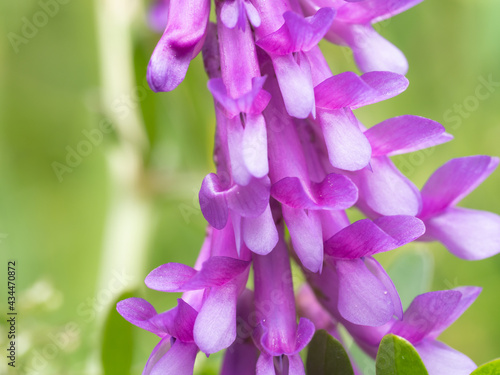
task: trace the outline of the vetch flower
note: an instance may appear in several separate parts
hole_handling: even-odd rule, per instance
[[[164,313],[158,314],[152,305],[140,298],[131,298],[118,302],[117,310],[126,320],[135,325],[159,336],[161,340],[153,350],[148,360],[142,375],[185,375],[192,374],[198,347],[194,342],[193,333],[193,329],[197,313],[192,307],[181,299],[178,299],[178,306]]]
[[[452,253],[461,258],[469,260],[483,259],[494,255],[500,252],[500,217],[493,213],[457,207],[456,204],[484,181],[499,164],[499,158],[479,155],[450,160],[434,172],[425,185],[422,190],[423,209],[418,215],[426,225],[426,233],[420,240],[437,240],[443,243]]]
[[[294,297],[289,258],[283,236],[283,225],[277,223],[280,239],[272,252],[264,256],[254,255],[255,304],[261,307],[260,321],[254,332],[254,341],[261,351],[257,364],[257,374],[304,374],[304,369],[302,361],[298,353],[307,345],[314,333],[315,329],[313,324],[308,319],[302,318],[297,326]],[[282,221],[278,217],[278,222]]]
[[[388,41],[379,35],[371,24],[380,22],[400,13],[420,3],[423,0],[363,0],[359,1],[329,0],[300,0],[301,5],[307,15],[313,14],[320,7],[330,6],[337,10],[335,19],[325,37],[333,43],[351,48],[356,63],[363,72],[378,71],[390,71],[406,75],[408,68],[407,60],[401,51]]]

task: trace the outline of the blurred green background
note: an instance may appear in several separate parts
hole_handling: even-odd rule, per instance
[[[141,281],[150,270],[169,261],[193,264],[204,235],[205,223],[197,204],[197,191],[205,174],[213,169],[211,158],[214,116],[200,57],[192,62],[187,78],[173,93],[152,94],[144,80],[148,60],[159,36],[146,28],[146,2],[109,0],[92,2],[66,1],[30,1],[0,3],[0,127],[0,224],[1,278],[6,281],[7,259],[17,261],[17,363],[16,374],[139,374],[157,340],[152,334],[133,328],[109,312],[122,292],[149,299],[159,311],[174,306],[177,296],[146,290]],[[400,156],[395,161],[419,188],[436,168],[450,158],[476,154],[499,155],[500,125],[500,91],[494,86],[486,99],[473,99],[482,79],[500,82],[500,48],[498,44],[500,4],[497,0],[427,0],[413,9],[377,26],[378,31],[405,52],[410,64],[408,90],[397,98],[357,111],[367,127],[386,118],[404,114],[415,114],[441,121],[456,140],[429,151]],[[484,291],[474,305],[440,339],[468,355],[479,365],[500,355],[500,322],[499,318],[500,256],[471,263],[455,258],[439,244],[416,245],[379,257],[388,268],[407,254],[424,253],[432,278],[430,290],[467,285],[480,285]],[[500,213],[499,170],[461,203],[465,206]],[[321,42],[334,73],[354,69],[348,50]],[[217,365],[217,354],[207,362],[202,355],[196,373],[208,373]],[[425,277],[421,271],[397,284],[427,285],[418,280]],[[0,325],[0,347],[5,348],[8,340],[4,316]],[[7,289],[1,291],[2,315],[7,311]],[[0,373],[10,373],[2,353]],[[457,116],[455,105],[465,105],[465,110]],[[71,156],[75,150],[83,157]]]

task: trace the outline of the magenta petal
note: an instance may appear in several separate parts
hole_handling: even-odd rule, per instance
[[[171,346],[171,336],[166,336],[156,345],[151,354],[149,358],[143,371],[142,375],[150,375],[152,369],[163,356],[170,350]]]
[[[289,115],[294,117],[303,119],[307,118],[314,109],[314,92],[310,69],[307,69],[307,64],[298,64],[293,55],[289,54],[284,56],[274,56],[272,59],[274,68],[286,109]],[[301,59],[306,61],[306,58]]]
[[[394,323],[391,329],[391,333],[403,337],[415,345],[422,340],[430,333],[436,330],[441,330],[448,322],[448,317],[458,306],[462,295],[459,291],[453,290],[445,290],[421,294],[414,299],[403,315],[403,319]]]
[[[478,260],[487,258],[500,253],[500,216],[490,212],[460,208],[448,208],[442,213],[424,221],[427,228],[425,238],[438,240],[444,244],[450,252],[463,259],[470,260]]]
[[[274,367],[274,363],[273,356],[269,355],[262,351],[258,359],[256,367],[256,375],[276,375],[276,373]]]
[[[205,218],[211,226],[219,230],[225,227],[228,217],[228,205],[225,192],[219,181],[219,177],[211,172],[204,179],[199,194],[199,198],[200,208]]]
[[[335,10],[331,8],[320,8],[313,17],[304,18],[299,14],[289,11],[282,14],[285,22],[281,28],[274,32],[258,40],[256,44],[270,54],[279,55],[283,56],[295,52],[308,51],[318,44],[328,30],[333,20],[335,14]]]
[[[145,280],[146,286],[151,289],[167,292],[181,292],[186,290],[183,287],[189,280],[197,274],[197,271],[186,265],[178,263],[167,263],[155,269],[149,273]]]
[[[261,24],[261,19],[258,12],[251,2],[249,1],[245,1],[243,2],[246,12],[246,14],[251,24],[256,28],[258,28]]]
[[[322,110],[318,110],[317,114],[319,122],[322,128],[328,150],[329,159],[331,164],[336,168],[352,171],[360,170],[369,164],[371,153],[371,147],[367,139],[361,131],[356,118],[350,109],[341,109],[328,111]]]
[[[297,329],[297,336],[295,346],[295,350],[291,353],[286,354],[292,355],[298,353],[306,347],[314,335],[315,331],[315,327],[313,323],[309,319],[305,318],[300,318],[299,323]]]
[[[267,148],[267,137],[266,124],[263,116],[261,114],[254,116],[249,114],[246,118],[242,144],[243,160],[248,171],[256,178],[261,178],[267,175],[269,171]]]
[[[385,120],[369,129],[364,133],[371,145],[372,149],[372,157],[384,155],[391,156],[416,151],[427,147],[431,147],[450,140],[454,137],[445,133],[445,129],[442,125],[435,121],[418,116],[408,115],[403,115]]]
[[[240,0],[229,0],[222,3],[220,18],[221,16],[221,20],[226,27],[230,29],[234,28],[238,22],[240,10]]]
[[[499,159],[495,157],[479,155],[475,156],[465,157],[450,160],[434,172],[422,189],[423,207],[420,217],[426,217],[439,212],[448,207],[454,205],[467,195],[486,179],[498,165]]]
[[[227,91],[226,87],[223,82],[222,78],[213,78],[209,80],[207,86],[210,91],[216,100],[221,104],[225,111],[227,117],[232,118],[242,113],[255,114],[261,113],[265,108],[269,102],[270,98],[270,94],[261,89],[267,77],[254,77],[252,80],[252,87],[250,91],[237,98],[232,98]]]
[[[183,0],[171,0],[170,3],[168,23],[164,33],[154,51],[148,66],[147,76],[148,82],[153,91],[157,92],[162,91],[170,91],[177,87],[184,78],[193,55],[197,50],[197,46],[204,38],[208,22],[210,10],[210,0],[197,0],[187,2]]]
[[[236,185],[226,193],[226,197],[229,208],[243,217],[257,217],[263,212],[268,205],[269,201],[270,182],[268,177],[260,179],[251,179],[249,183],[245,186]]]
[[[335,9],[326,7],[318,10],[314,16],[305,18],[298,14],[290,11],[283,14],[283,18],[285,19],[285,24],[288,29],[291,38],[291,42],[293,50],[288,52],[309,51],[319,43],[330,27],[335,15]]]
[[[399,73],[391,71],[370,71],[370,72],[363,74],[360,78],[377,93],[374,95],[361,98],[351,105],[352,109],[379,102],[396,96],[405,91],[409,84],[408,79],[403,75]]]
[[[408,70],[408,63],[403,53],[394,45],[377,33],[371,25],[349,25],[341,35],[352,50],[355,62],[361,71],[366,72],[387,71],[405,75]]]
[[[221,370],[220,375],[255,375],[255,369],[257,361],[258,353],[257,349],[253,343],[241,340],[241,342],[237,339],[233,345],[225,351],[224,358]]]
[[[345,72],[326,79],[314,88],[317,107],[325,109],[339,109],[350,106],[355,100],[366,96],[375,94],[374,90],[363,81],[359,76],[352,72]]]
[[[366,168],[358,172],[351,177],[358,187],[359,191],[359,199],[357,204],[364,212],[367,207],[367,214],[374,212],[379,215],[409,215],[416,216],[421,209],[422,203],[420,192],[416,186],[398,170],[389,158],[385,156],[372,158],[370,164],[371,170]]]
[[[158,314],[152,305],[144,299],[132,297],[118,302],[116,307],[119,314],[125,319],[136,326],[161,336],[165,334],[149,320]]]
[[[356,1],[356,4],[346,4],[340,7],[339,7],[336,19],[341,22],[362,24],[367,23],[374,23],[382,21],[405,11],[423,1],[424,0],[353,0],[345,0],[352,3]]]
[[[323,243],[320,218],[316,212],[312,210],[308,212],[302,209],[294,209],[284,205],[282,207],[284,219],[288,228],[294,249],[301,262],[304,267],[312,272],[318,272],[321,270],[323,261]]]
[[[305,371],[304,366],[302,359],[299,354],[293,354],[295,355],[291,355],[287,356],[288,360],[288,375],[305,375]]]
[[[325,253],[338,259],[354,259],[394,249],[414,240],[422,235],[425,230],[423,223],[418,219],[412,216],[386,216],[378,218],[374,221],[367,219],[360,220],[343,229],[325,242]]]
[[[173,343],[171,348],[161,357],[151,369],[148,375],[192,375],[193,373],[194,364],[198,350],[198,347],[194,344],[187,344],[178,340]]]
[[[236,306],[238,287],[235,282],[231,282],[219,287],[215,287],[211,289],[198,314],[194,327],[194,339],[200,350],[207,354],[215,353],[230,346],[236,338]]]
[[[394,308],[391,298],[383,284],[371,273],[362,260],[356,259],[354,260],[339,260],[335,262],[339,281],[338,302],[338,310],[341,316],[348,321],[357,325],[376,326],[380,326],[388,322],[392,317],[394,313]]]
[[[182,299],[178,299],[178,306],[173,309],[157,315],[151,319],[152,323],[153,323],[171,336],[185,343],[193,342],[193,329],[198,312]]]
[[[404,318],[403,317],[403,309],[401,301],[398,293],[396,289],[394,284],[389,276],[384,269],[373,257],[369,256],[364,259],[365,264],[367,267],[384,286],[390,297],[394,308],[394,315],[400,319]]]
[[[430,340],[425,340],[415,346],[415,347],[430,375],[447,375],[451,374],[456,375],[468,375],[477,368],[476,364],[469,358],[465,355],[446,345],[438,341]]]
[[[280,202],[294,208],[311,209],[334,209],[338,210],[350,208],[356,201],[358,197],[356,186],[345,176],[332,173],[326,176],[324,180],[320,183],[310,183],[310,188],[304,187],[304,183],[300,181],[298,177],[287,177],[273,184],[271,191],[272,196]]]
[[[436,338],[448,327],[465,312],[468,308],[476,299],[481,292],[482,288],[470,286],[460,287],[452,289],[459,292],[462,294],[459,302],[454,310],[450,311],[446,319],[442,322],[440,326],[436,326],[427,336],[429,338]]]
[[[259,216],[255,218],[245,218],[242,220],[243,232],[243,239],[247,247],[256,254],[265,255],[272,251],[278,241],[278,232],[274,223],[274,222],[269,204],[263,213]]]
[[[223,256],[213,256],[203,263],[202,269],[191,279],[183,286],[184,289],[193,290],[217,286],[221,286],[229,282],[248,269],[250,262]]]

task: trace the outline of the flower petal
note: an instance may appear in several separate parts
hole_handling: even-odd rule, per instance
[[[470,286],[460,287],[452,289],[459,292],[462,294],[459,303],[453,311],[450,311],[446,319],[442,322],[440,326],[436,326],[427,336],[429,338],[436,338],[448,327],[464,313],[468,308],[476,299],[481,292],[482,288]]]
[[[182,299],[178,299],[178,307],[157,315],[151,319],[151,322],[167,333],[171,336],[185,343],[193,342],[193,329],[198,312],[191,306]]]
[[[342,109],[328,111],[322,110],[317,110],[317,120],[320,124],[324,135],[330,162],[333,167],[345,170],[354,171],[359,170],[368,165],[371,155],[371,146],[358,125],[358,121],[350,109]]]
[[[379,326],[388,322],[392,317],[394,313],[394,308],[391,298],[383,284],[371,273],[362,260],[356,259],[344,261],[342,260],[335,261],[336,269],[338,276],[339,283],[338,300],[338,311],[343,318],[352,323],[360,325],[373,326]]]
[[[280,202],[294,208],[311,209],[329,209],[340,210],[350,208],[357,200],[358,196],[356,187],[347,176],[332,173],[326,176],[324,180],[320,183],[311,182],[309,188],[305,187],[303,182],[296,177],[287,177],[273,184],[271,191],[272,196]]]
[[[314,100],[314,92],[310,68],[306,57],[302,57],[298,63],[292,54],[282,56],[273,56],[272,60],[276,75],[287,112],[291,116],[303,119],[308,117],[315,107]]]
[[[460,208],[448,208],[444,212],[424,221],[426,225],[426,230],[425,239],[431,239],[438,240],[444,244],[453,254],[463,259],[470,260],[478,260],[487,258],[500,253],[500,216],[490,212]]]
[[[162,331],[149,320],[158,314],[152,305],[144,299],[132,297],[118,302],[116,307],[119,314],[125,319],[136,326],[161,336],[164,336],[164,331]]]
[[[320,8],[313,17],[305,18],[298,14],[290,11],[285,12],[283,15],[285,22],[277,31],[259,39],[256,44],[270,54],[279,55],[283,56],[295,52],[308,51],[318,44],[328,30],[333,20],[335,13],[334,8]]]
[[[378,215],[417,215],[421,208],[422,204],[420,192],[416,186],[398,170],[390,159],[385,156],[379,156],[371,159],[370,165],[372,170],[366,168],[349,177],[358,185],[359,193],[359,199],[356,205],[369,216]]]
[[[359,76],[352,72],[345,72],[331,77],[325,80],[314,88],[317,107],[325,109],[356,108],[366,105],[375,103],[395,96],[405,90],[408,85],[408,81],[404,76],[390,72],[372,72]]]
[[[246,186],[236,185],[226,193],[227,204],[230,209],[243,217],[256,217],[263,213],[265,209],[268,205],[270,192],[270,182],[268,176],[261,179],[252,178]]]
[[[158,267],[149,273],[145,280],[146,286],[151,289],[167,292],[178,292],[187,291],[182,286],[197,274],[197,271],[186,265],[178,263],[168,263]]]
[[[203,180],[199,194],[199,198],[200,208],[204,217],[212,227],[220,230],[226,226],[228,217],[228,204],[226,198],[225,190],[219,180],[219,178],[216,174],[210,173]]]
[[[149,358],[143,371],[142,375],[150,375],[152,369],[163,356],[170,350],[171,346],[171,336],[166,336],[156,345],[151,354]]]
[[[385,270],[373,257],[369,256],[364,259],[365,264],[367,267],[384,286],[390,297],[394,308],[394,315],[400,319],[402,319],[403,315],[403,309],[401,300],[394,284],[389,276]]]
[[[289,230],[294,250],[304,267],[312,272],[318,272],[321,270],[323,261],[323,242],[321,228],[321,222],[319,217],[315,211],[306,211],[302,209],[294,209],[284,205],[282,207],[284,219]]]
[[[447,375],[451,374],[456,375],[468,375],[477,368],[476,364],[469,358],[465,355],[446,345],[438,341],[430,340],[424,340],[424,341],[415,346],[424,364],[430,375]]]
[[[368,24],[343,24],[341,23],[336,26],[334,36],[339,36],[351,49],[353,53],[355,62],[362,72],[388,71],[405,75],[408,70],[408,63],[403,53],[395,46],[376,32],[372,26]],[[326,38],[334,43],[338,41],[327,32]]]
[[[434,172],[422,189],[423,207],[420,217],[428,217],[456,204],[485,180],[499,164],[499,158],[481,155],[477,155],[450,160]]]
[[[211,287],[221,286],[228,283],[247,270],[251,262],[224,256],[213,256],[204,262],[201,270],[183,286],[183,289],[192,290],[201,289]]]
[[[362,24],[367,23],[374,23],[382,21],[405,11],[423,1],[424,0],[366,0],[362,1],[356,0],[350,0],[351,4],[346,4],[340,7],[339,7],[336,19],[341,22]]]
[[[305,371],[304,366],[302,359],[299,354],[296,354],[287,356],[288,358],[288,375],[305,375]]]
[[[307,346],[314,335],[315,331],[315,326],[309,319],[301,317],[297,329],[297,337],[295,345],[295,350],[291,353],[287,353],[289,356],[297,354]]]
[[[215,353],[230,346],[236,338],[236,307],[238,288],[235,282],[231,282],[219,287],[213,287],[210,291],[199,312],[194,327],[194,339],[200,350],[207,354]]]
[[[354,259],[394,249],[412,241],[421,236],[425,230],[423,223],[418,219],[412,216],[401,216],[389,216],[381,217],[373,221],[367,219],[363,219],[356,222],[343,229],[325,242],[325,253],[338,259]]]
[[[257,115],[247,115],[245,123],[245,128],[243,132],[242,150],[244,163],[248,171],[256,178],[261,178],[267,175],[269,171],[267,149],[267,137],[266,124],[263,116],[261,114]]]
[[[459,291],[453,290],[445,290],[443,291],[438,291],[422,294],[416,297],[404,313],[403,319],[394,323],[391,329],[391,333],[402,337],[414,344],[417,344],[433,331],[441,329],[448,321],[449,314],[457,308],[462,295]]]
[[[192,375],[193,373],[194,364],[198,350],[198,347],[194,344],[187,344],[178,340],[173,343],[171,348],[161,357],[151,369],[148,375]]]
[[[171,91],[180,84],[184,78],[193,55],[198,50],[197,45],[201,43],[205,35],[209,18],[210,8],[210,0],[197,0],[187,2],[183,0],[170,0],[169,16],[167,26],[164,33],[154,51],[148,66],[147,75],[148,82],[152,90],[156,92],[165,91]]]
[[[372,157],[384,155],[391,156],[415,151],[451,140],[454,137],[445,133],[445,129],[442,125],[435,121],[418,116],[408,115],[403,115],[385,120],[369,129],[364,133],[371,145],[372,149]]]
[[[278,233],[272,217],[271,209],[268,205],[263,213],[259,216],[255,218],[244,218],[242,221],[243,231],[243,240],[248,248],[255,253],[261,255],[265,255],[272,251],[278,241]]]
[[[273,356],[269,355],[262,351],[258,359],[256,367],[256,375],[276,375],[274,365],[274,361]]]

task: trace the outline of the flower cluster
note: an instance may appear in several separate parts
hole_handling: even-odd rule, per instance
[[[134,297],[118,303],[118,312],[130,322],[162,338],[147,363],[144,374],[191,374],[198,351],[208,355],[227,348],[221,374],[305,374],[299,352],[306,347],[317,329],[324,328],[337,337],[337,325],[341,323],[368,354],[375,355],[382,337],[389,332],[405,338],[414,345],[431,373],[468,374],[475,366],[471,360],[434,339],[476,299],[480,288],[467,287],[418,295],[405,313],[393,281],[372,255],[395,249],[412,241],[441,241],[454,255],[471,260],[486,258],[500,252],[500,217],[491,213],[455,207],[458,202],[482,182],[500,162],[490,156],[470,156],[449,161],[431,176],[421,191],[398,170],[389,157],[438,145],[452,138],[438,122],[410,114],[389,119],[367,129],[356,117],[352,110],[394,97],[407,89],[407,63],[402,53],[375,31],[372,25],[410,8],[422,0],[215,0],[216,23],[209,22],[210,0],[162,0],[155,5],[149,17],[156,28],[165,26],[165,31],[153,53],[146,76],[153,91],[171,91],[183,81],[191,60],[201,52],[209,79],[208,87],[214,98],[216,126],[214,158],[217,170],[204,178],[199,194],[200,208],[209,225],[195,268],[171,262],[155,269],[145,278],[146,285],[154,290],[184,293],[175,308],[159,314],[148,302]],[[333,75],[317,44],[322,38],[350,48],[363,75],[347,72]],[[294,296],[290,260],[301,266],[308,283]],[[354,206],[367,218],[351,223],[345,210]],[[251,267],[253,271],[253,290],[246,288]]]

